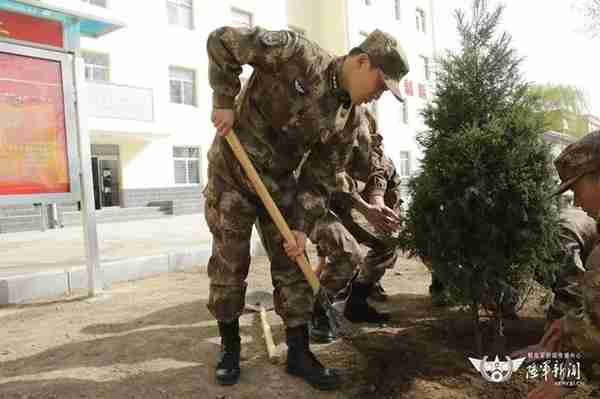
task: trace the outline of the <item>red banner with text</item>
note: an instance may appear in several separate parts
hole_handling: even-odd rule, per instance
[[[0,10],[0,36],[4,36],[12,39],[25,41],[58,47],[63,47],[63,28],[61,22],[37,18],[31,16],[4,11]]]
[[[61,67],[60,62],[0,52],[0,166],[0,195],[33,194],[65,193],[70,192],[65,119]]]

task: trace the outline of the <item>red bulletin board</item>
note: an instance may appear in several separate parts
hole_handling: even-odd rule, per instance
[[[0,32],[2,35],[12,39],[25,41],[58,47],[63,47],[63,28],[61,23],[57,21],[53,21],[34,17],[22,14],[13,13],[0,10],[0,27],[3,32]]]
[[[57,61],[0,52],[0,166],[0,195],[66,193],[70,192],[70,186],[61,64]]]

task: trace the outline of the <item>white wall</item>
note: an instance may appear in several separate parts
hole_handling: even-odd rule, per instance
[[[287,25],[285,1],[272,1],[267,8],[262,0],[236,0],[216,2],[194,1],[194,30],[168,25],[165,1],[144,1],[144,7],[140,9],[138,1],[123,1],[111,0],[109,4],[110,10],[127,22],[127,27],[98,39],[82,39],[82,49],[110,54],[110,76],[113,83],[153,89],[155,121],[147,135],[140,131],[143,124],[115,119],[90,118],[91,142],[109,142],[120,145],[122,165],[122,188],[133,188],[169,187],[174,185],[172,146],[201,146],[204,158],[214,136],[214,130],[210,121],[212,91],[208,82],[208,60],[206,50],[206,39],[212,30],[231,23],[231,6],[252,13],[254,24],[270,29],[281,29]],[[194,70],[196,74],[196,106],[172,104],[169,97],[169,66],[176,66]],[[206,180],[206,158],[202,162],[203,181]],[[82,3],[77,7],[90,8],[88,4]],[[245,68],[244,75],[249,75],[249,68]],[[164,137],[158,139],[150,136]]]
[[[231,6],[252,13],[254,24],[270,29],[282,29],[290,24],[306,30],[307,37],[318,42],[320,46],[336,55],[341,55],[360,42],[360,31],[371,32],[376,27],[395,35],[407,51],[412,70],[407,78],[414,82],[414,96],[408,97],[410,114],[409,125],[402,124],[400,104],[387,92],[378,103],[378,120],[384,137],[387,153],[397,162],[401,150],[411,150],[415,161],[419,154],[414,138],[417,131],[423,128],[417,115],[424,102],[418,98],[417,83],[421,80],[417,55],[423,54],[433,58],[431,0],[401,0],[401,20],[395,20],[394,0],[372,0],[373,6],[365,6],[363,0],[264,0],[194,1],[194,30],[168,25],[165,0],[143,1],[144,7],[140,8],[140,0],[109,0],[109,10],[104,10],[79,1],[67,0],[46,0],[53,4],[72,7],[125,21],[126,27],[99,39],[82,39],[82,49],[110,54],[111,83],[153,89],[155,122],[147,123],[104,118],[89,118],[92,143],[119,144],[121,153],[123,188],[153,188],[174,186],[172,146],[201,146],[204,157],[214,137],[214,130],[210,122],[212,90],[208,82],[206,40],[209,33],[216,28],[231,23]],[[194,70],[196,74],[196,106],[172,104],[169,98],[169,66],[178,66]],[[428,33],[424,35],[416,31],[415,12],[417,5],[425,10],[428,16]],[[202,174],[205,182],[207,162],[204,158]],[[251,70],[247,66],[243,75],[248,76]]]
[[[404,124],[402,120],[401,104],[397,102],[391,93],[386,92],[377,103],[377,113],[379,126],[384,138],[384,144],[386,152],[398,165],[400,151],[411,151],[411,167],[413,171],[418,167],[418,160],[422,157],[422,153],[415,140],[416,135],[425,128],[419,113],[426,103],[426,99],[418,98],[418,83],[427,83],[423,76],[419,55],[424,55],[430,59],[430,72],[432,68],[435,48],[432,31],[433,19],[430,0],[400,0],[400,20],[396,19],[395,6],[394,0],[372,0],[372,5],[366,6],[364,0],[348,0],[348,25],[350,40],[350,47],[355,46],[362,41],[361,32],[369,33],[378,28],[395,36],[406,52],[411,70],[401,83],[401,88],[404,94],[404,81],[409,80],[413,82],[413,96],[403,95],[408,103],[409,115],[408,124]],[[416,28],[416,12],[417,6],[426,12],[426,33],[418,32]],[[430,96],[433,81],[429,80],[427,91]]]

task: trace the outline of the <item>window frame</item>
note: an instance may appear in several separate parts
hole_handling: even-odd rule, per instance
[[[105,53],[92,50],[87,50],[81,49],[81,55],[84,61],[84,77],[89,68],[92,70],[91,74],[92,78],[88,80],[87,76],[85,77],[86,81],[91,82],[96,82],[105,83],[111,81],[111,62],[110,53]],[[107,61],[107,66],[96,64],[88,63],[85,55],[105,56]],[[105,70],[107,75],[106,80],[96,79],[94,78],[96,70]]]
[[[427,19],[427,15],[424,9],[417,6],[416,11],[416,19],[417,31],[422,32],[420,33],[426,34],[427,32],[426,23]]]
[[[411,151],[409,150],[402,150],[400,151],[399,152],[399,161],[398,174],[400,178],[407,178],[411,176]],[[403,165],[403,162],[406,162],[406,165]],[[402,156],[405,155],[406,157]],[[407,170],[402,170],[405,169]]]
[[[197,107],[197,72],[195,69],[183,67],[173,65],[169,65],[169,99],[171,104],[185,105],[190,106]],[[192,104],[185,103],[185,88],[183,84],[188,81],[172,77],[172,70],[177,70],[185,72],[190,72],[193,77],[191,82],[192,84]],[[173,81],[178,81],[181,86],[181,97],[182,101],[180,102],[173,101],[171,90],[171,85]]]
[[[194,0],[166,0],[167,14],[167,22],[169,26],[177,26],[186,29],[190,30],[194,30],[195,28]],[[177,10],[177,21],[172,23],[169,17],[169,6],[174,6]],[[182,9],[189,9],[190,17],[189,27],[183,17],[182,19]],[[182,3],[189,1],[189,6]]]
[[[408,110],[409,112],[408,105],[408,100],[406,97],[403,102],[400,104],[401,110],[401,117],[402,115],[401,122],[405,125],[409,125],[409,119]]]
[[[420,60],[422,69],[423,77],[425,81],[429,81],[431,78],[431,73],[430,66],[429,57],[428,57],[424,55],[419,55]]]
[[[176,145],[172,147],[173,152],[172,152],[174,180],[175,185],[180,186],[197,186],[202,184],[202,177],[201,173],[202,165],[202,150],[201,146],[192,145],[186,146]],[[176,166],[175,165],[177,161],[181,161],[185,162],[185,183],[177,182]],[[177,149],[183,149],[188,150],[193,149],[198,151],[198,157],[193,157],[189,156],[185,157],[176,156],[175,151]],[[191,182],[190,169],[191,171],[190,162],[197,162],[197,172],[198,182]]]
[[[242,9],[238,7],[232,6],[230,9],[231,20],[233,28],[234,27],[243,28],[247,28],[252,29],[254,26],[254,15],[252,12]],[[237,14],[241,16],[248,17],[249,23],[248,25],[244,24],[237,23],[237,19],[235,18],[235,14]]]

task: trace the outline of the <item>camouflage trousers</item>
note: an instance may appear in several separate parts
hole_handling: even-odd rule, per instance
[[[379,281],[387,269],[393,267],[398,257],[396,246],[377,239],[363,229],[354,219],[351,214],[338,216],[331,212],[319,221],[311,238],[317,245],[319,256],[327,256],[328,260],[325,267],[320,276],[320,283],[332,293],[336,293],[345,287],[354,277],[357,272],[356,281],[370,285]],[[368,247],[366,253],[361,244]]]
[[[313,293],[302,272],[296,264],[288,258],[283,249],[283,238],[271,220],[266,210],[252,189],[239,164],[227,148],[222,145],[218,154],[208,154],[214,158],[209,160],[208,182],[204,192],[206,200],[205,205],[205,217],[213,237],[212,252],[208,264],[208,273],[210,280],[209,302],[207,306],[212,315],[219,321],[232,321],[242,314],[245,304],[246,279],[249,271],[250,259],[250,249],[252,229],[255,223],[271,265],[271,274],[274,291],[275,310],[289,328],[308,323],[311,317],[313,306]],[[278,189],[270,193],[284,216],[289,215],[295,200],[295,180],[291,177],[278,182]]]

